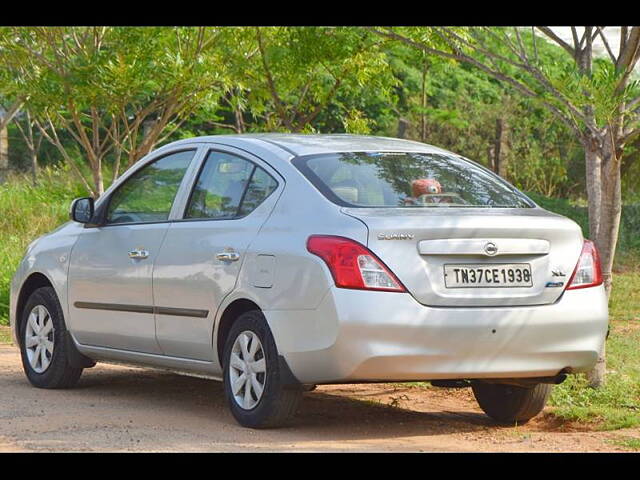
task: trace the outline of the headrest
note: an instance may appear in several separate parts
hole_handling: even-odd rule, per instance
[[[339,187],[333,187],[332,189],[335,194],[341,199],[349,203],[353,203],[354,204],[358,203],[358,189],[355,187],[341,186]]]

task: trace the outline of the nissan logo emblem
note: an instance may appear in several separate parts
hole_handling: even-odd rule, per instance
[[[498,250],[496,244],[492,242],[489,242],[485,244],[484,249],[485,254],[489,256],[493,256],[497,254]]]

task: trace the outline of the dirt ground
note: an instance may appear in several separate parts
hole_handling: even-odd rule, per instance
[[[306,394],[293,425],[284,429],[256,431],[239,427],[226,408],[221,383],[159,371],[101,364],[84,372],[77,388],[70,390],[44,390],[31,387],[24,376],[17,348],[0,344],[0,452],[29,451],[149,451],[172,452],[215,451],[343,451],[508,452],[625,451],[615,442],[628,437],[640,437],[639,429],[609,432],[580,431],[580,427],[560,423],[548,414],[543,414],[526,425],[513,428],[494,425],[478,408],[469,389],[449,390],[388,384],[324,386]]]

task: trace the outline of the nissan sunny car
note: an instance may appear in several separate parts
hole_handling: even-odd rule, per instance
[[[83,370],[103,361],[155,367],[222,380],[231,412],[241,425],[257,428],[282,425],[294,414],[303,392],[319,384],[371,382],[428,381],[439,387],[471,387],[481,408],[498,422],[525,422],[542,410],[553,385],[561,382],[567,374],[587,371],[594,366],[607,332],[608,312],[597,250],[573,221],[543,209],[489,170],[456,154],[418,142],[370,136],[259,134],[191,138],[166,145],[140,160],[94,202],[91,198],[76,199],[71,206],[71,221],[30,244],[11,284],[11,326],[28,380],[38,388],[67,388],[76,385]]]

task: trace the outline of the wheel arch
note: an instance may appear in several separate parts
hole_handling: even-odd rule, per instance
[[[235,320],[242,314],[252,310],[262,311],[262,309],[253,301],[247,298],[237,298],[228,305],[225,308],[218,323],[215,341],[217,355],[220,366],[223,366],[223,359],[224,345],[229,332]]]
[[[20,334],[21,324],[23,320],[23,316],[22,314],[25,304],[32,293],[39,288],[48,287],[55,289],[53,282],[44,274],[40,272],[32,272],[23,283],[20,289],[16,304],[15,317],[15,337],[19,346],[22,340]]]
[[[234,323],[243,313],[254,310],[264,313],[260,306],[252,300],[244,297],[241,297],[234,300],[226,306],[218,322],[217,333],[215,338],[217,350],[217,356],[220,365],[224,371],[223,363],[224,347],[229,333]],[[302,384],[293,373],[285,358],[278,353],[278,360],[282,383],[288,388],[298,389],[302,388]],[[267,321],[267,327],[270,331],[270,327]]]

